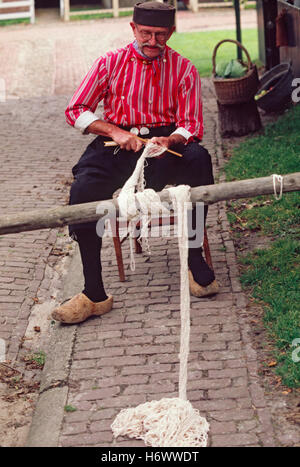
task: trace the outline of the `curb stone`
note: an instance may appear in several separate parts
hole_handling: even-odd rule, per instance
[[[77,326],[54,325],[49,342],[47,356],[41,379],[40,391],[26,443],[26,447],[57,447],[68,394],[68,379],[73,348],[76,336]],[[62,293],[62,302],[78,292],[78,284],[81,281],[80,259],[78,248],[77,247],[71,260],[68,272],[65,277]]]

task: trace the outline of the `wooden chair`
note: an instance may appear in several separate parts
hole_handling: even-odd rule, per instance
[[[126,240],[128,236],[125,236],[121,241],[119,231],[120,224],[117,218],[115,225],[115,231],[113,231],[113,239],[116,257],[119,275],[120,281],[123,282],[125,281],[125,276],[123,259],[122,252],[122,243]],[[213,269],[212,261],[210,251],[207,234],[206,227],[204,230],[203,248],[205,256],[206,261],[209,267]],[[163,225],[167,225],[165,222],[165,218],[160,217],[152,220],[149,225],[149,228],[154,225],[162,226]],[[142,254],[142,248],[137,238],[135,238],[135,250],[137,254]],[[174,225],[176,220],[174,216],[169,217],[169,225]],[[113,230],[113,226],[111,222],[111,226]]]

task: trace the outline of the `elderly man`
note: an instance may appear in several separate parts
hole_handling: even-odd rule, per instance
[[[210,155],[199,143],[203,134],[201,91],[201,82],[197,71],[193,64],[166,45],[174,31],[175,8],[167,4],[153,1],[135,4],[133,20],[130,24],[135,38],[134,42],[114,52],[110,52],[96,60],[72,98],[66,111],[67,122],[85,134],[91,133],[98,135],[88,147],[73,169],[74,180],[70,194],[70,205],[112,198],[113,193],[122,186],[132,173],[143,148],[143,143],[137,138],[137,134],[169,149],[173,148],[183,154],[181,158],[166,152],[163,156],[149,160],[145,172],[146,187],[161,191],[166,184],[186,184],[192,186],[213,184],[213,175]],[[113,303],[112,297],[106,295],[102,280],[100,255],[102,240],[96,233],[96,222],[70,225],[70,234],[79,244],[85,282],[84,290],[51,313],[54,319],[67,323],[81,322],[92,315],[101,315],[111,310]],[[192,294],[200,297],[216,293],[218,289],[213,272],[202,257],[202,248],[193,248],[194,234],[191,233],[189,251],[190,285]],[[104,103],[104,116],[101,120],[95,113],[99,101]],[[103,145],[107,140],[113,140],[120,148],[116,155],[113,148]],[[192,217],[195,226],[195,211]]]

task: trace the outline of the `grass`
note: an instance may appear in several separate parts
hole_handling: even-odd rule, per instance
[[[71,405],[65,405],[64,407],[64,411],[67,412],[73,412],[77,410],[77,408],[76,408]]]
[[[32,354],[30,354],[24,357],[24,359],[26,362],[30,362],[34,363],[40,367],[41,369],[44,365],[46,360],[46,355],[44,351],[39,351]]]
[[[254,231],[271,239],[271,244],[269,248],[256,250],[239,259],[243,272],[241,278],[242,285],[249,291],[253,298],[263,305],[264,311],[263,320],[269,336],[274,344],[274,351],[277,364],[275,372],[281,377],[283,384],[291,388],[300,387],[300,363],[293,360],[292,356],[294,349],[293,340],[300,337],[300,230],[299,226],[300,216],[299,208],[300,202],[299,192],[283,194],[282,200],[277,201],[272,197],[261,196],[248,200],[239,200],[231,203],[228,217],[234,231],[238,234]],[[271,175],[272,173],[285,174],[299,171],[300,155],[300,106],[296,106],[274,123],[266,127],[263,135],[249,138],[234,150],[225,170],[228,180],[251,178]]]
[[[214,48],[218,42],[224,39],[236,39],[236,34],[235,30],[218,30],[216,31],[210,31],[186,33],[174,33],[168,42],[168,45],[184,56],[191,60],[194,64],[202,77],[209,76],[212,74],[212,57]],[[244,29],[242,32],[242,41],[250,56],[252,62],[258,63],[258,38],[257,29]],[[229,60],[237,56],[236,46],[231,43],[224,43],[217,49],[216,62],[223,60]]]
[[[30,24],[30,19],[28,18],[18,18],[14,19],[0,20],[0,26],[7,26],[11,25],[24,23],[25,24]]]
[[[80,14],[80,11],[82,11],[82,9],[76,9],[71,8],[72,13],[73,12],[78,11],[78,15],[74,15],[70,16],[70,20],[93,20],[98,19],[113,18],[113,13],[108,13],[88,14]],[[120,17],[131,16],[132,16],[132,11],[120,11],[119,14]],[[85,11],[89,11],[89,8],[86,8]]]

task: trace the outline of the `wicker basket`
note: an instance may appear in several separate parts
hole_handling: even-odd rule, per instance
[[[252,64],[249,54],[243,45],[236,40],[228,39],[224,39],[217,44],[213,52],[212,62],[213,64],[213,74],[212,78],[219,103],[224,105],[244,103],[250,101],[254,96],[258,90],[259,82],[257,70],[256,66]],[[242,49],[245,53],[248,61],[247,65],[248,69],[247,73],[242,77],[238,78],[231,78],[225,79],[216,77],[215,68],[216,70],[216,55],[218,47],[225,42],[232,42]]]

